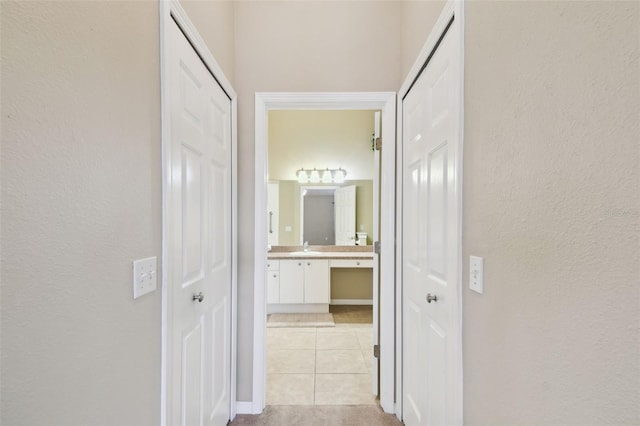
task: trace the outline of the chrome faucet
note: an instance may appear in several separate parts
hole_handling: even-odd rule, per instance
[[[303,247],[303,251],[306,252],[308,251],[308,247],[309,247],[308,241],[304,241]]]

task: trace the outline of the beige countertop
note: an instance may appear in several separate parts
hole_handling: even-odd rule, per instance
[[[268,259],[373,259],[375,253],[371,252],[312,252],[311,253],[293,252],[268,252]]]
[[[268,253],[268,259],[373,259],[374,255],[373,250],[373,246],[309,246],[308,251],[304,252],[303,247],[299,246],[275,246]]]

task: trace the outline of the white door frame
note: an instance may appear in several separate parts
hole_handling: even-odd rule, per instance
[[[456,328],[460,351],[456,360],[460,367],[459,387],[458,391],[461,410],[463,404],[462,351],[462,291],[463,287],[462,276],[463,263],[462,250],[463,188],[462,188],[464,125],[464,0],[449,0],[445,5],[438,19],[398,93],[397,103],[398,141],[396,154],[397,158],[397,170],[403,170],[402,147],[403,136],[402,131],[402,102],[421,73],[426,66],[432,54],[438,46],[442,36],[448,31],[458,32],[459,38],[458,53],[460,76],[459,85],[459,124],[460,146],[457,162],[459,166],[456,172],[456,196],[459,209],[458,214],[458,263],[457,290],[458,295],[457,308],[458,312]],[[398,177],[396,190],[398,195],[396,218],[397,225],[396,232],[397,240],[396,277],[397,283],[402,283],[402,192],[402,179]],[[396,346],[396,379],[399,392],[396,404],[396,415],[401,420],[403,411],[402,356],[403,343]],[[402,285],[398,285],[396,289],[396,308],[399,314],[396,326],[397,342],[403,342],[402,303]],[[459,418],[463,419],[461,411]]]
[[[231,339],[230,418],[234,419],[236,412],[236,389],[237,293],[237,98],[235,91],[182,7],[177,0],[163,0],[159,2],[160,14],[161,119],[162,127],[162,289],[162,321],[161,402],[161,425],[167,426],[167,408],[168,344],[167,339],[168,317],[168,257],[169,249],[167,244],[169,225],[168,220],[171,203],[170,196],[171,179],[170,166],[170,107],[168,103],[169,83],[168,77],[171,63],[168,57],[170,39],[169,26],[175,21],[205,65],[231,101],[231,142],[232,146],[231,173],[232,244],[231,259]]]
[[[255,93],[255,196],[254,291],[253,387],[251,413],[261,413],[265,407],[266,359],[265,343],[266,325],[266,280],[267,230],[263,219],[266,208],[268,133],[268,111],[285,109],[320,110],[382,110],[382,138],[385,152],[394,153],[396,149],[396,94],[392,92],[343,92],[339,93]],[[381,218],[380,293],[379,301],[380,317],[380,405],[385,412],[393,413],[395,408],[396,375],[395,370],[395,329],[396,315],[394,303],[395,283],[395,195],[396,173],[395,155],[383,155],[381,171],[381,202],[385,209],[385,217]]]

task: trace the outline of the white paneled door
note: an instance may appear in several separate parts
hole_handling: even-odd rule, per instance
[[[444,37],[423,71],[403,101],[403,191],[402,204],[403,218],[402,247],[403,299],[403,419],[406,425],[461,425],[459,384],[460,376],[458,319],[459,241],[459,207],[457,181],[461,145],[459,131],[459,70],[457,57],[458,33],[450,30]]]
[[[356,186],[348,186],[335,189],[334,196],[335,226],[335,245],[355,245],[356,227]]]
[[[167,197],[169,217],[167,241],[167,301],[168,305],[167,332],[167,362],[168,368],[167,425],[225,425],[230,417],[231,291],[231,183],[231,102],[208,70],[176,24],[172,21],[169,29],[169,79],[168,104],[170,108],[169,187]]]

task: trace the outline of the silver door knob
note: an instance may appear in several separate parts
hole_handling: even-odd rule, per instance
[[[435,302],[438,300],[437,295],[431,295],[429,292],[426,297],[426,299],[428,303]]]
[[[204,294],[201,292],[198,294],[194,294],[192,298],[193,302],[194,301],[202,302],[204,298]]]

